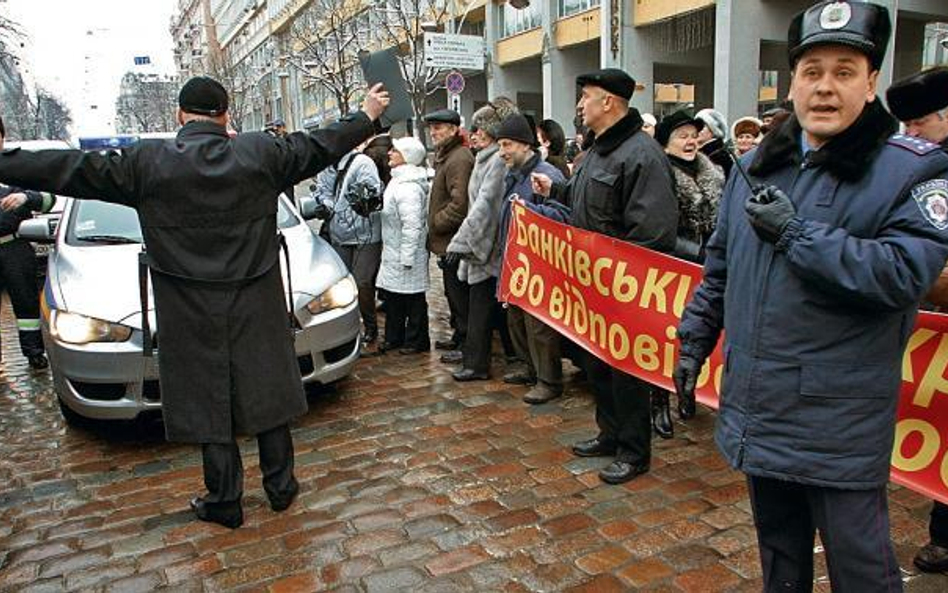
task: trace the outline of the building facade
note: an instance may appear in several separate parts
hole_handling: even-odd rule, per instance
[[[508,95],[533,117],[557,119],[570,132],[578,93],[572,81],[582,72],[605,66],[625,68],[639,82],[633,105],[643,111],[664,114],[682,106],[715,107],[730,120],[757,113],[782,101],[789,89],[786,39],[787,25],[795,13],[813,4],[816,0],[531,0],[525,8],[516,8],[505,0],[447,0],[450,18],[424,24],[425,14],[416,19],[425,30],[481,35],[486,41],[485,69],[465,72],[465,88],[460,98],[461,113],[466,119],[491,96]],[[179,42],[179,69],[182,78],[209,68],[214,48],[235,75],[232,90],[246,101],[248,129],[258,129],[271,119],[283,118],[291,129],[309,127],[338,116],[338,103],[300,68],[291,66],[295,45],[291,34],[293,23],[320,0],[181,0],[172,28]],[[948,62],[948,3],[943,0],[873,0],[888,6],[894,18],[894,39],[883,69],[880,93],[893,80],[924,67]],[[339,0],[359,5],[352,18],[365,19],[371,30],[392,11],[405,10],[414,0]],[[428,105],[432,108],[448,104],[440,72],[433,80]],[[366,48],[375,49],[378,44],[366,39]]]

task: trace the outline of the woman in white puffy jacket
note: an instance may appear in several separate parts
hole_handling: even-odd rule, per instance
[[[411,136],[393,140],[393,147],[389,154],[389,163],[391,167],[391,180],[385,190],[381,215],[382,249],[381,265],[377,279],[377,287],[386,291],[386,310],[385,339],[381,349],[385,351],[398,348],[403,355],[428,351],[430,347],[426,294],[429,284],[427,238],[427,200],[428,192],[427,171],[425,167],[426,151],[421,142]]]

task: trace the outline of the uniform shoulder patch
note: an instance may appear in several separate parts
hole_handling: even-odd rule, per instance
[[[927,221],[939,230],[945,230],[948,226],[948,179],[935,179],[916,185],[911,191],[911,195]]]
[[[888,139],[888,144],[904,149],[919,155],[925,155],[942,149],[939,145],[920,138],[913,137],[902,134],[895,134]]]

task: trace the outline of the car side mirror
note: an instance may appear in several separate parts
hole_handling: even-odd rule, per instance
[[[19,226],[17,233],[18,237],[36,243],[53,243],[55,240],[55,226],[52,219],[48,218],[39,218],[35,219],[29,219],[22,222]]]
[[[318,200],[311,196],[300,196],[298,199],[300,216],[301,215],[304,220],[311,220],[316,218],[316,214],[319,203]]]

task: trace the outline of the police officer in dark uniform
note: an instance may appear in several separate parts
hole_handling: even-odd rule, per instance
[[[30,243],[18,238],[16,234],[21,222],[32,217],[33,212],[48,212],[55,203],[55,196],[47,193],[20,190],[16,188],[0,185],[0,292],[5,289],[9,294],[17,321],[19,339],[21,350],[32,369],[45,369],[48,365],[40,331],[40,312],[36,256]],[[0,118],[0,151],[4,145],[5,128]]]
[[[948,153],[948,67],[937,67],[915,74],[893,84],[887,91],[887,102],[892,113],[904,124],[906,135],[939,144],[944,152]],[[939,572],[948,571],[948,505],[935,500],[932,510],[929,529],[931,541],[923,547],[914,558],[914,564],[920,569],[927,572]]]
[[[534,191],[572,207],[570,224],[662,252],[672,252],[676,244],[678,211],[670,166],[660,146],[642,129],[643,121],[638,111],[628,106],[635,89],[635,82],[624,70],[604,69],[577,77],[582,94],[577,107],[581,111],[584,125],[595,133],[595,138],[582,162],[565,185],[552,184],[548,176],[534,174]],[[589,354],[584,365],[595,392],[598,437],[574,444],[573,451],[577,456],[615,456],[615,460],[598,474],[603,481],[614,484],[628,481],[650,469],[651,437],[650,396],[653,390],[647,383],[610,366]]]
[[[886,8],[863,2],[822,2],[797,15],[791,22],[788,38],[794,116],[775,129],[743,161],[751,180],[732,172],[722,199],[717,227],[709,243],[702,282],[685,311],[678,332],[682,350],[674,374],[681,407],[691,408],[700,368],[725,330],[723,385],[714,439],[729,464],[747,474],[766,591],[811,591],[813,584],[813,548],[816,529],[820,532],[834,591],[901,591],[902,581],[890,538],[886,491],[901,378],[902,354],[914,324],[919,303],[948,259],[948,160],[936,145],[896,134],[897,123],[876,98],[876,84],[892,28]]]
[[[180,91],[178,119],[182,127],[174,140],[144,140],[121,153],[85,153],[78,151],[4,152],[0,157],[0,181],[32,188],[135,207],[141,223],[151,277],[159,336],[158,364],[167,439],[202,444],[206,496],[191,501],[198,518],[234,528],[242,524],[242,464],[234,436],[244,433],[257,436],[264,487],[272,509],[280,512],[290,505],[300,489],[293,473],[293,445],[287,422],[308,410],[298,367],[279,262],[280,244],[276,221],[278,193],[286,186],[313,176],[373,134],[373,124],[389,101],[378,85],[369,91],[360,111],[322,130],[278,138],[259,132],[228,136],[228,93],[218,82],[202,76],[189,80]],[[295,300],[293,310],[306,304]]]

